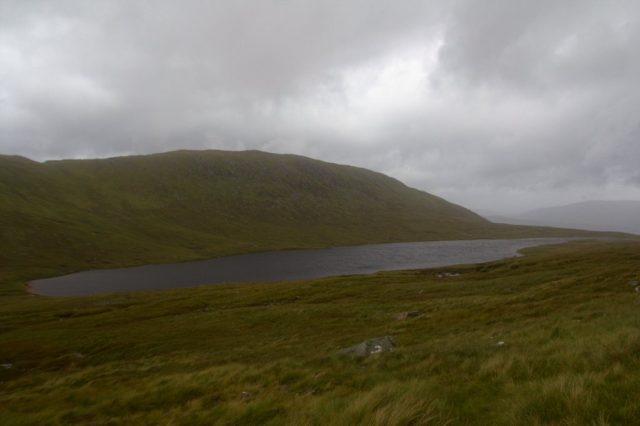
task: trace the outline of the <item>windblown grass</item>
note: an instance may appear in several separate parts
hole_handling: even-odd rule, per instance
[[[349,276],[291,283],[227,285],[144,293],[124,293],[97,297],[52,299],[37,296],[5,295],[0,301],[0,363],[14,364],[10,369],[0,368],[0,425],[59,424],[225,424],[346,425],[483,424],[501,425],[526,424],[579,425],[634,424],[640,416],[640,304],[630,281],[640,279],[640,242],[578,242],[532,249],[523,257],[485,264],[433,270],[392,272],[366,276]],[[358,359],[335,355],[339,348],[384,335],[393,335],[398,345],[396,352]],[[418,309],[423,315],[398,322],[393,313]],[[460,272],[459,277],[437,278],[436,272],[445,270]]]

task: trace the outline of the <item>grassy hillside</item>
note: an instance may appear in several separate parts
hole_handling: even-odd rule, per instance
[[[266,285],[216,286],[150,293],[122,294],[88,298],[51,299],[34,296],[6,296],[0,306],[0,365],[0,392],[0,425],[142,424],[175,425],[224,424],[251,425],[408,425],[412,424],[455,425],[581,425],[636,424],[640,414],[640,313],[633,281],[640,280],[640,242],[596,243],[583,242],[527,250],[527,256],[487,264],[426,271],[409,271]],[[395,336],[397,351],[360,360],[337,355],[338,349],[367,339],[387,335]],[[394,313],[417,310],[421,315],[403,320],[394,319]],[[440,271],[455,271],[462,275],[438,278]]]
[[[17,277],[32,278],[84,269],[183,260],[270,249],[328,246],[375,242],[557,235],[570,233],[551,229],[495,225],[465,209],[434,196],[408,187],[396,180],[365,169],[327,163],[298,156],[269,154],[261,152],[181,151],[163,154],[94,160],[73,160],[38,163],[19,157],[0,156],[0,248],[0,283]],[[29,270],[28,277],[19,272]]]

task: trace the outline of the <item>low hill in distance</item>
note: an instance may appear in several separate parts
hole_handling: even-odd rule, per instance
[[[530,225],[564,227],[600,231],[624,232],[635,234],[640,234],[640,201],[587,201],[567,205],[536,209],[517,215],[506,216],[492,215],[487,216],[490,220],[503,223],[522,225]]]
[[[255,151],[236,152],[214,151],[178,151],[160,154],[103,159],[36,162],[20,157],[0,156],[0,264],[0,275],[28,268],[32,278],[84,269],[177,261],[264,250],[403,241],[581,235],[579,232],[494,224],[466,209],[424,192],[411,188],[392,178],[365,169],[328,163],[299,156],[273,154]]]

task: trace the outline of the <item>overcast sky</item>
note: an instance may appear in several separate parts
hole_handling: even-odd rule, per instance
[[[0,0],[0,153],[22,155],[35,159],[100,157],[183,149],[253,149],[296,154],[373,169],[471,208],[507,212],[590,199],[640,199],[640,2],[633,0],[521,0],[415,1],[337,0],[85,1]]]

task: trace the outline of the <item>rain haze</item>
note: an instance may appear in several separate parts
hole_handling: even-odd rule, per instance
[[[505,213],[586,200],[640,200],[640,3],[636,1],[322,1],[48,1],[0,0],[0,153],[22,155],[36,160],[102,157],[188,149],[260,150],[299,154],[328,161],[356,165],[383,172],[413,186],[474,209]]]

